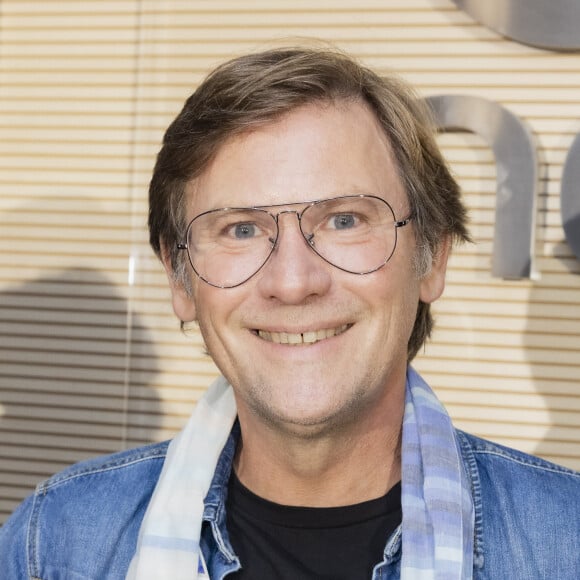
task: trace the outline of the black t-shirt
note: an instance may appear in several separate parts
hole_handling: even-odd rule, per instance
[[[227,527],[231,543],[242,564],[242,570],[228,576],[228,580],[299,580],[303,579],[328,580],[367,580],[371,578],[374,566],[382,560],[385,546],[388,538],[402,521],[400,482],[383,497],[358,504],[342,507],[314,508],[279,505],[258,497],[244,487],[232,471],[229,484],[227,503]]]

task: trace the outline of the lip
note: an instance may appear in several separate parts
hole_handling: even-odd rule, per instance
[[[338,336],[342,334],[350,328],[353,324],[343,324],[335,327],[329,327],[298,332],[291,332],[274,330],[254,329],[253,333],[266,342],[290,346],[310,346],[332,337]]]

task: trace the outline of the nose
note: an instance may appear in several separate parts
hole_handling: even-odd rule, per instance
[[[268,298],[274,298],[285,304],[299,304],[311,297],[325,294],[329,289],[331,281],[330,266],[314,252],[310,248],[300,230],[298,222],[298,213],[294,211],[280,212],[278,219],[279,233],[275,249],[259,275],[258,286],[263,295]]]

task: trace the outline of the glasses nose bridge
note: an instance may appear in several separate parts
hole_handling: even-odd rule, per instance
[[[297,219],[299,228],[302,233],[301,226],[301,222],[303,210],[299,211],[295,209],[283,209],[276,213],[277,214],[272,214],[275,220],[279,230],[280,224],[280,217],[287,214],[294,214]]]
[[[286,214],[295,214],[298,219],[298,222],[300,222],[301,218],[302,211],[299,211],[295,209],[283,209],[285,210],[281,210],[275,214],[274,215],[276,222],[278,222],[280,216]]]
[[[276,222],[277,230],[277,235],[276,242],[277,244],[280,236],[280,217],[284,215],[290,214],[294,214],[296,216],[298,224],[298,229],[303,239],[310,245],[310,237],[303,231],[302,226],[302,217],[304,212],[309,206],[301,210],[295,209],[285,209],[281,210],[275,214],[271,214],[274,218]]]

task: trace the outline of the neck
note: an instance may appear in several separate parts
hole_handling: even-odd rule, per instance
[[[375,408],[365,417],[360,417],[347,428],[329,433],[314,435],[289,430],[285,431],[254,421],[240,413],[240,422],[242,435],[233,466],[241,482],[256,495],[280,504],[315,507],[329,507],[354,504],[381,497],[401,479],[400,445],[404,404],[404,389],[396,405],[388,405],[388,412],[377,412]]]

